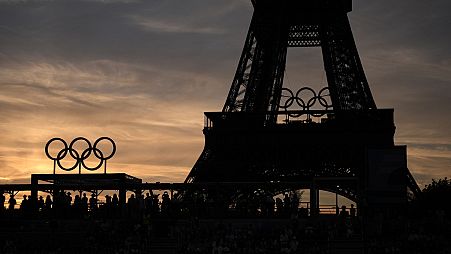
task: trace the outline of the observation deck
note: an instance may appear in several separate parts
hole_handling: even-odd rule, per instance
[[[394,109],[376,109],[378,110],[360,111],[350,111],[316,110],[283,111],[260,113],[236,112],[205,112],[205,119],[204,134],[208,137],[216,135],[216,133],[232,133],[250,130],[245,135],[253,136],[260,135],[265,138],[271,136],[289,140],[296,139],[302,139],[302,143],[307,143],[310,141],[318,144],[324,142],[326,145],[328,142],[345,144],[360,143],[364,143],[370,146],[394,146],[393,138],[396,128],[394,122]],[[274,118],[274,121],[267,121]]]

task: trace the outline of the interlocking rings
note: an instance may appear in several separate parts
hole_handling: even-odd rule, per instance
[[[317,103],[325,109],[323,110],[328,110],[332,108],[332,104],[329,102],[330,96],[328,87],[321,89],[318,94],[311,88],[307,87],[302,87],[294,94],[290,89],[286,88],[282,88],[281,101],[279,107],[285,110],[293,106],[294,102],[299,106],[301,111],[307,111],[312,109],[312,107],[317,106]],[[306,93],[311,93],[311,96],[306,99],[305,98]]]
[[[105,173],[106,171],[106,161],[113,157],[116,151],[116,147],[115,143],[111,138],[107,137],[101,137],[96,140],[92,146],[91,142],[89,140],[83,137],[78,137],[71,141],[68,147],[66,141],[60,138],[53,138],[48,141],[45,147],[45,153],[48,158],[54,161],[54,171],[57,164],[59,168],[65,171],[72,171],[78,167],[81,172],[81,167],[82,167],[90,171],[95,171],[99,169],[103,165],[105,165]],[[111,142],[112,149],[111,153],[107,157],[98,147],[99,143],[105,140]],[[57,156],[52,156],[49,151],[49,146],[57,142],[62,143],[63,147],[56,155]],[[85,162],[91,155],[92,153],[99,161],[99,165],[92,167],[88,166]],[[61,162],[69,153],[71,158],[75,160],[75,162],[72,166],[68,167],[63,166]],[[74,148],[74,144],[82,142],[86,144],[87,148],[82,151],[78,151],[78,150]]]

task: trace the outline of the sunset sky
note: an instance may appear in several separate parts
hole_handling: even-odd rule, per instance
[[[44,154],[45,143],[52,137],[62,137],[69,142],[75,137],[84,136],[93,141],[100,136],[109,136],[115,140],[118,148],[117,155],[109,162],[109,172],[125,172],[140,177],[145,181],[182,182],[203,149],[203,111],[221,111],[242,50],[253,8],[249,0],[82,0],[0,0],[0,183],[29,182],[30,173],[51,173],[53,164]],[[396,144],[408,145],[409,168],[421,186],[434,178],[451,177],[451,0],[380,0],[376,1],[354,0],[354,10],[349,15],[357,45],[373,95],[379,108],[395,108]],[[311,84],[324,85],[325,81],[320,51],[316,49],[289,49],[286,84],[294,88]]]

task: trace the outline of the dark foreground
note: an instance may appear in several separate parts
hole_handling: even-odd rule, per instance
[[[227,253],[345,253],[450,253],[451,247],[449,241],[451,234],[451,222],[440,213],[424,215],[420,218],[404,220],[400,218],[389,220],[381,217],[363,226],[361,218],[356,218],[331,215],[321,215],[314,217],[303,217],[293,216],[288,217],[232,218],[206,218],[175,218],[163,215],[153,216],[144,215],[140,217],[104,218],[89,215],[82,218],[58,218],[52,217],[30,218],[8,214],[2,216],[0,231],[0,253],[137,253],[210,253],[214,254]]]

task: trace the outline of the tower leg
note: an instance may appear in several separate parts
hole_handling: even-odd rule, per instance
[[[318,215],[319,213],[319,190],[315,185],[311,187],[310,192],[310,215],[313,216]]]

